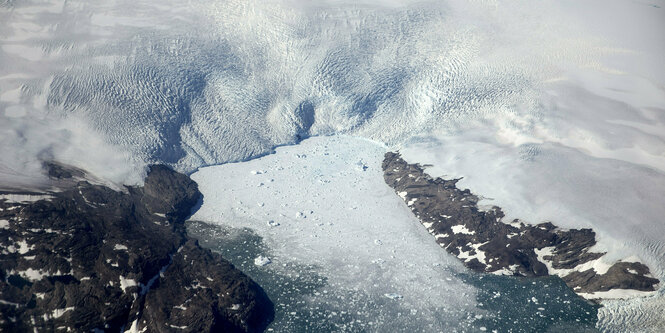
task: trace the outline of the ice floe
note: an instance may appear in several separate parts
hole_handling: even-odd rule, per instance
[[[273,154],[252,161],[202,168],[192,175],[204,196],[204,204],[191,218],[237,228],[251,228],[262,238],[269,250],[270,260],[281,263],[268,266],[273,273],[294,274],[284,270],[287,263],[318,267],[317,272],[325,277],[330,285],[307,300],[313,307],[322,306],[338,311],[354,309],[364,316],[379,318],[397,317],[397,312],[416,313],[413,317],[420,325],[445,325],[465,319],[468,312],[475,312],[474,288],[465,284],[452,273],[464,269],[458,261],[440,248],[398,196],[385,184],[380,164],[386,150],[384,146],[364,139],[342,136],[309,138],[296,146],[281,147]],[[386,307],[370,306],[390,295],[397,293],[402,298]],[[397,322],[387,319],[376,325],[409,325],[410,321]],[[247,170],[266,170],[266,174],[248,175]],[[357,161],[362,158],[367,168],[362,170],[357,167]],[[256,188],[257,177],[266,185]],[[265,263],[261,256],[254,259],[257,264]],[[279,228],[265,221],[279,221]],[[265,203],[262,208],[252,203],[257,201]],[[448,324],[442,321],[448,317]]]

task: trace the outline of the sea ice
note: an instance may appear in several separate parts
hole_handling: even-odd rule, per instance
[[[312,296],[307,302],[336,311],[351,310],[364,314],[359,318],[372,318],[375,324],[387,329],[388,325],[411,325],[412,320],[419,323],[414,327],[425,327],[429,323],[442,327],[460,325],[468,313],[475,313],[474,288],[464,283],[452,273],[465,270],[457,260],[439,247],[404,203],[384,182],[381,167],[385,146],[363,139],[343,136],[309,138],[296,146],[279,147],[274,154],[250,161],[202,168],[192,175],[204,196],[204,203],[192,218],[237,228],[252,228],[269,248],[269,257],[282,263],[294,263],[314,268],[329,281],[324,291]],[[259,188],[249,185],[268,175],[247,176],[247,170],[269,170],[275,181]],[[311,207],[319,207],[314,215],[318,220],[301,218],[292,212],[311,212]],[[397,312],[410,313],[412,308],[417,310],[410,320],[397,322]],[[281,264],[269,267],[275,273],[294,274]],[[400,302],[381,305],[386,297],[396,298],[395,290],[399,290]],[[264,221],[279,218],[280,228],[275,228]],[[357,169],[357,162],[361,157],[368,169]],[[264,207],[246,203],[264,201]],[[330,182],[318,182],[319,177],[325,177]],[[258,257],[254,263],[265,262]],[[349,303],[349,295],[356,301]]]

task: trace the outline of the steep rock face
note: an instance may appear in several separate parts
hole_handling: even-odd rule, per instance
[[[476,271],[507,275],[535,276],[558,275],[577,293],[588,298],[599,298],[592,293],[623,289],[638,291],[654,291],[659,281],[651,276],[648,267],[638,262],[617,262],[610,266],[602,261],[604,254],[590,251],[591,247],[596,244],[595,233],[590,229],[561,229],[549,222],[532,225],[515,220],[508,224],[501,221],[505,214],[496,206],[487,211],[479,210],[477,204],[479,199],[467,189],[461,190],[456,187],[457,180],[435,179],[426,174],[420,164],[407,164],[398,153],[388,152],[385,156],[382,166],[386,183],[393,188],[442,247],[463,261],[464,265]]]
[[[151,166],[143,187],[127,187],[125,192],[115,191],[107,187],[71,179],[80,172],[48,164],[48,172],[60,184],[69,184],[59,192],[50,193],[49,198],[31,202],[13,202],[0,198],[0,330],[10,332],[36,329],[49,331],[60,330],[87,331],[99,329],[111,332],[131,329],[144,332],[187,331],[215,331],[221,329],[228,331],[253,332],[263,330],[272,319],[273,305],[260,287],[218,255],[202,248],[186,235],[184,221],[201,197],[197,185],[186,176],[162,166]]]

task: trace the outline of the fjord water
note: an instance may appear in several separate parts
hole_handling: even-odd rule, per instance
[[[470,273],[458,274],[461,279],[478,288],[474,299],[478,311],[456,318],[443,316],[437,320],[419,318],[417,309],[399,308],[399,300],[392,300],[381,296],[371,298],[359,291],[355,294],[332,289],[326,277],[321,275],[317,267],[288,264],[283,272],[254,265],[254,258],[260,255],[269,255],[270,251],[255,232],[249,229],[234,229],[192,221],[188,224],[188,233],[199,240],[201,245],[218,252],[261,285],[277,307],[275,320],[269,329],[276,332],[365,332],[388,331],[439,332],[473,332],[482,331],[493,332],[599,332],[595,327],[597,319],[597,306],[589,303],[576,295],[557,277],[533,279]],[[339,302],[322,301],[316,298],[329,299],[324,293],[340,298]]]

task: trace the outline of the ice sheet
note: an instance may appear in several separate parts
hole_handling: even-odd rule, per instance
[[[276,145],[296,143],[302,137],[335,133],[354,134],[390,144],[400,144],[413,136],[435,130],[460,131],[459,125],[475,121],[508,121],[505,132],[515,140],[530,139],[522,131],[538,125],[549,131],[553,128],[538,122],[540,113],[531,109],[541,104],[540,96],[551,82],[575,83],[603,97],[606,89],[597,89],[607,81],[624,83],[619,88],[626,99],[659,108],[662,101],[662,72],[635,67],[644,76],[634,77],[623,74],[634,68],[624,64],[640,64],[661,54],[663,41],[650,24],[660,24],[661,9],[622,1],[589,1],[578,9],[572,2],[546,1],[361,1],[203,1],[192,3],[177,1],[116,1],[102,3],[82,1],[11,2],[0,7],[1,47],[0,118],[20,118],[29,123],[66,119],[90,128],[107,144],[129,151],[132,162],[116,161],[111,169],[124,171],[106,174],[103,166],[111,165],[83,142],[67,142],[80,147],[77,161],[99,168],[100,176],[133,183],[144,173],[140,163],[163,162],[187,172],[201,166],[246,159],[267,153]],[[63,138],[40,138],[42,145],[33,144],[38,134],[14,132],[23,122],[15,119],[2,131],[11,144],[1,149],[20,151],[34,159],[46,149],[58,157],[63,154],[50,146]],[[648,165],[664,163],[652,144],[656,138],[623,142],[639,146],[620,155],[628,159],[640,158]],[[602,14],[645,23],[627,28],[617,41],[603,34],[618,31],[602,19],[587,21],[595,7],[610,7]],[[565,134],[558,140],[587,149],[590,143]],[[600,155],[616,158],[618,150],[594,149]],[[6,166],[15,170],[22,169],[26,163]],[[546,138],[562,134],[556,131],[546,133]],[[36,168],[24,168],[34,174]]]

